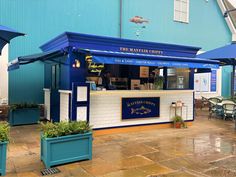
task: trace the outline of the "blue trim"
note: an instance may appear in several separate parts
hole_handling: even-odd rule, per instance
[[[205,58],[190,57],[183,56],[171,55],[152,54],[146,53],[136,53],[126,52],[114,51],[102,50],[104,51],[98,50],[79,50],[79,52],[82,52],[88,55],[89,54],[95,56],[102,57],[106,56],[107,57],[115,57],[126,58],[145,59],[154,60],[173,61],[190,62],[191,60],[191,63],[204,63],[219,64],[219,61],[215,60],[203,59]]]
[[[165,124],[174,123],[171,121],[169,122],[164,122],[154,123],[144,124],[132,125],[118,126],[111,127],[97,128],[92,129],[94,130],[101,130],[110,129],[121,128],[134,127],[143,126],[147,126],[161,124]],[[192,122],[195,120],[187,120],[184,122]]]
[[[157,60],[143,59],[123,58],[115,57],[97,56],[93,56],[92,60],[96,63],[112,64],[127,65],[146,66],[162,66],[166,67],[183,68],[219,68],[218,64],[209,64],[212,62],[207,63],[203,63],[189,62],[194,60],[192,58],[188,60],[190,61],[188,62],[184,62],[176,60],[177,61],[167,61],[166,59],[162,60],[161,59]]]
[[[142,41],[126,39],[117,38],[102,36],[91,35],[71,32],[65,32],[60,35],[49,41],[40,47],[44,52],[49,51],[56,50],[60,50],[61,48],[72,47],[83,49],[107,50],[114,51],[120,51],[120,47],[128,48],[132,48],[157,50],[163,51],[163,55],[169,55],[180,56],[193,57],[196,55],[197,51],[201,49],[202,48],[189,46],[171,44],[159,43],[154,42]]]

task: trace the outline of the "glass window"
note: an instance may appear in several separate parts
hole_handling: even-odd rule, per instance
[[[54,89],[59,89],[60,79],[60,66],[58,63],[57,65],[53,65],[51,69],[51,77],[52,75],[51,84],[51,88]]]
[[[174,0],[174,21],[186,23],[189,23],[189,0]]]
[[[186,68],[168,68],[167,71],[167,89],[189,89],[189,80],[190,70]]]

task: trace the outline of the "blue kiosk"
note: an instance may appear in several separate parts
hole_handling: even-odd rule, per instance
[[[96,129],[151,125],[169,123],[174,115],[181,114],[186,121],[194,121],[194,72],[196,68],[206,69],[219,68],[219,62],[207,59],[197,58],[196,54],[200,48],[195,47],[124,39],[91,35],[69,32],[65,32],[40,47],[44,53],[29,56],[19,57],[9,64],[9,70],[17,69],[21,65],[28,64],[37,61],[41,61],[45,63],[45,79],[44,90],[45,106],[47,114],[47,119],[55,121],[86,120]],[[106,88],[104,80],[111,87]]]

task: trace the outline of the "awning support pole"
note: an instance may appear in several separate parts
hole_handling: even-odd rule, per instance
[[[235,62],[233,62],[233,69],[232,73],[232,77],[231,81],[232,79],[231,84],[231,96],[233,99],[234,95],[234,86],[235,82],[234,84],[235,80],[234,82],[235,76]]]

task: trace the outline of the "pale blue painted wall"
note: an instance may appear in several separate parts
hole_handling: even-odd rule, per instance
[[[230,97],[231,93],[231,82],[232,70],[233,70],[232,66],[225,66],[223,67],[222,68],[222,96],[228,98],[226,97]]]
[[[186,24],[173,21],[174,17],[173,8],[174,10],[174,0],[136,0],[134,4],[132,0],[127,0],[129,1],[124,1],[124,27],[123,36],[129,38],[136,38],[134,31],[137,25],[129,23],[128,19],[133,16],[138,15],[142,16],[150,20],[150,23],[146,25],[146,29],[144,29],[139,39],[146,40],[163,42],[181,44],[197,46],[202,47],[202,50],[206,51],[220,46],[231,42],[231,34],[221,12],[216,0],[209,0],[208,3],[204,0],[190,0],[190,17],[189,24]]]
[[[10,58],[13,59],[18,56],[40,52],[39,47],[40,45],[64,31],[73,31],[77,32],[119,37],[119,0],[25,0],[0,0],[0,24],[9,26],[27,34],[27,36],[19,38],[13,40],[10,47]],[[123,6],[122,37],[136,39],[179,44],[191,45],[203,47],[203,50],[208,50],[231,42],[231,34],[223,18],[219,8],[215,0],[209,0],[208,4],[205,0],[190,0],[190,24],[184,24],[173,21],[173,0],[123,0]],[[43,65],[38,63],[22,67],[20,70],[10,73],[9,93],[10,103],[17,102],[27,101],[38,102],[43,102]],[[150,22],[137,39],[135,32],[137,29],[137,25],[130,23],[129,19],[136,15],[146,17]]]

